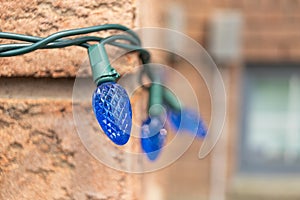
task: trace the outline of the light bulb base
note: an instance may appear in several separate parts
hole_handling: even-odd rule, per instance
[[[181,103],[176,95],[171,91],[167,88],[164,88],[163,94],[163,98],[167,105],[171,107],[172,110],[179,112],[181,111],[182,107]]]
[[[88,51],[90,63],[92,71],[93,80],[97,86],[105,82],[116,82],[116,79],[120,77],[120,75],[115,69],[111,67],[106,50],[105,49],[103,44],[99,43],[89,47]]]
[[[150,87],[149,102],[149,111],[148,111],[151,116],[158,116],[162,114],[163,112],[163,110],[161,106],[157,106],[157,105],[161,105],[163,104],[162,99],[163,90],[162,86],[158,83],[152,83]]]

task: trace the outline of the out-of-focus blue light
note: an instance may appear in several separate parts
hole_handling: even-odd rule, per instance
[[[132,113],[130,101],[128,96],[124,88],[118,84],[113,82],[106,82],[99,85],[96,89],[93,95],[92,102],[94,113],[101,127],[104,132],[115,144],[119,145],[123,145],[127,143],[129,139],[132,123]]]
[[[204,124],[204,123],[197,112],[194,111],[189,109],[183,109],[180,111],[170,111],[169,114],[169,120],[171,123],[173,128],[177,131],[186,131],[190,133],[191,133],[197,137],[202,138],[206,136],[207,132],[207,130]]]
[[[150,118],[143,122],[141,130],[141,145],[143,150],[146,154],[148,158],[152,161],[156,160],[160,153],[162,148],[164,145],[166,137],[166,131],[164,128],[164,119],[158,116],[154,116]]]

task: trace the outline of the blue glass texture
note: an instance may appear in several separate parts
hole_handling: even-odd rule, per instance
[[[173,128],[177,131],[186,131],[196,136],[196,137],[203,138],[206,136],[207,132],[206,125],[205,127],[204,123],[198,113],[192,110],[188,109],[182,109],[180,112],[172,111],[169,112],[169,120],[171,123]]]
[[[118,84],[113,82],[106,82],[99,85],[94,92],[92,100],[92,104],[95,115],[101,127],[104,132],[115,144],[119,145],[123,145],[127,143],[129,139],[131,130],[132,122],[132,111],[130,101],[128,96],[124,88]]]
[[[146,154],[148,158],[152,161],[156,160],[160,153],[162,148],[164,145],[166,138],[166,131],[164,128],[164,120],[160,117],[155,117],[149,118],[145,121],[143,122],[141,130],[141,143],[142,149]]]

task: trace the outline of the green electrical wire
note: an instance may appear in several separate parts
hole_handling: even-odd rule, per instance
[[[75,45],[80,46],[86,48],[88,48],[90,45],[85,42],[93,42],[91,41],[97,42],[101,42],[104,38],[92,36],[84,36],[86,37],[82,37],[73,39],[66,39],[52,42],[43,47],[40,48],[42,49],[61,48],[62,48]],[[9,51],[15,49],[26,47],[32,45],[29,43],[17,43],[13,44],[6,44],[0,45],[0,52],[4,52]],[[137,45],[136,40],[131,37],[127,36],[128,37],[119,38],[128,41],[129,41]],[[43,38],[35,37],[31,36],[31,40],[29,41],[37,42],[41,40]],[[122,43],[112,42],[111,41],[110,45],[118,46],[119,47],[123,47]],[[129,47],[125,48],[130,50],[134,47]]]
[[[151,58],[149,51],[148,51],[140,46],[139,47],[140,42],[136,40],[127,36],[128,35],[114,35],[103,39],[101,42],[103,45],[108,44],[114,45],[130,51],[137,52],[141,53],[140,54],[140,57],[143,62],[143,64],[150,62],[150,56]],[[116,40],[124,40],[129,41],[133,43],[133,45],[131,44],[119,43],[115,43]]]
[[[49,44],[55,42],[64,42],[60,39],[67,37],[95,32],[103,31],[108,30],[117,30],[126,31],[130,36],[136,40],[139,46],[141,45],[140,40],[137,34],[130,29],[124,26],[117,24],[106,24],[104,25],[94,26],[90,27],[61,31],[53,34],[45,38],[42,38],[29,36],[18,34],[4,32],[0,32],[0,38],[5,39],[21,40],[22,41],[33,42],[33,44],[16,48],[16,46],[12,49],[10,50],[0,51],[0,57],[7,57],[25,54],[34,51],[38,49],[44,48]],[[82,46],[86,48],[90,45],[84,43],[80,43],[76,45]]]
[[[42,49],[61,48],[62,48],[75,45],[80,46],[86,48],[89,46],[86,42],[94,41],[99,42],[104,38],[91,36],[87,36],[85,37],[78,38],[72,39],[66,39],[55,41],[46,45],[46,46],[39,48]],[[8,51],[29,46],[33,44],[27,43],[16,43],[14,44],[6,44],[0,45],[0,52],[5,52]],[[42,38],[30,36],[32,38],[29,40],[26,41],[28,42],[37,42],[41,40],[42,40]]]
[[[0,57],[7,57],[20,55],[28,53],[40,49],[45,49],[62,48],[72,46],[77,46],[82,47],[87,49],[92,45],[88,42],[96,42],[115,46],[129,51],[126,53],[135,52],[139,52],[139,56],[143,64],[146,64],[150,62],[150,53],[145,49],[141,46],[141,42],[137,34],[130,29],[124,26],[117,24],[106,24],[104,25],[94,26],[90,27],[68,30],[58,32],[44,38],[40,37],[6,32],[0,32],[0,39],[5,39],[21,41],[27,43],[20,43],[0,44]],[[125,31],[129,35],[113,35],[105,38],[94,36],[84,36],[72,39],[68,38],[67,37],[90,33],[95,32],[104,31],[108,30],[116,30]],[[119,41],[125,41],[128,43],[121,42]]]
[[[5,39],[21,41],[26,43],[18,43],[0,44],[0,57],[8,57],[20,55],[28,53],[40,49],[46,49],[63,48],[71,46],[78,46],[88,49],[93,45],[89,42],[97,42],[103,45],[112,45],[129,51],[125,53],[135,52],[139,52],[139,56],[143,64],[148,64],[150,61],[150,53],[146,49],[141,46],[141,42],[138,36],[135,32],[128,28],[124,26],[117,24],[107,24],[103,25],[81,28],[62,31],[53,34],[45,38],[41,37],[5,32],[0,32],[0,39]],[[109,36],[105,38],[100,37],[96,36],[84,36],[76,38],[67,38],[73,36],[87,34],[95,32],[104,31],[109,30],[118,30],[126,32],[129,35],[122,34]],[[170,91],[164,91],[164,98],[167,103],[176,110],[180,108],[180,106]],[[141,73],[139,78],[141,83],[143,74],[146,74],[153,82],[156,76],[150,69],[150,65],[145,65]],[[151,88],[145,86],[142,84],[144,88],[149,89]],[[156,79],[157,84],[158,86],[160,81]],[[119,41],[124,41],[128,43],[126,43]]]

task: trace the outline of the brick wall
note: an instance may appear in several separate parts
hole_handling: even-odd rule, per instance
[[[14,1],[1,1],[0,28],[2,31],[41,36],[46,36],[57,31],[62,30],[108,23],[120,23],[129,27],[133,27],[135,20],[135,8],[134,1],[130,0],[114,1],[115,0],[95,1],[57,1],[53,0],[47,1],[24,1],[20,2]],[[74,77],[78,68],[82,65],[83,61],[87,58],[86,52],[78,47],[69,47],[62,50],[41,50],[34,53],[12,58],[2,58],[0,62],[0,75],[5,76],[17,76],[54,77]]]
[[[72,117],[72,88],[76,72],[87,60],[86,51],[79,48],[72,47],[60,50],[42,50],[22,56],[0,59],[0,140],[0,199],[140,199],[142,181],[140,176],[125,174],[108,168],[98,162],[85,150],[76,133]],[[299,26],[300,16],[299,12],[300,0],[184,0],[176,0],[186,10],[187,18],[186,33],[204,45],[208,32],[207,26],[211,15],[219,8],[240,10],[245,20],[243,35],[244,39],[243,52],[244,60],[255,61],[300,60],[300,30]],[[56,1],[52,0],[40,1],[14,1],[0,0],[0,30],[44,36],[60,30],[107,23],[121,23],[130,27],[143,25],[148,26],[163,26],[164,10],[168,8],[168,1],[148,0],[143,1],[127,0],[81,1]],[[161,188],[163,199],[185,199],[189,195],[191,199],[208,199],[210,191],[210,181],[211,157],[200,161],[196,158],[200,142],[195,142],[186,154],[174,164],[158,173],[148,174],[142,177],[152,186],[156,185]],[[239,82],[241,70],[233,67],[229,74],[231,92],[228,96],[230,101],[229,111],[231,118],[230,124],[232,132],[230,136],[229,157],[229,166],[231,172],[234,168],[236,132],[235,121],[238,117],[236,110],[238,103],[236,93],[239,87],[232,87]],[[210,102],[206,87],[202,79],[197,77],[192,81],[199,83],[196,89],[202,92],[199,98],[203,117],[208,123],[210,115]],[[124,57],[119,66],[127,66],[119,68],[123,72],[137,65],[135,55]],[[183,69],[182,73],[187,75],[191,72]],[[87,101],[80,103],[82,110]],[[149,188],[150,193],[157,190]],[[123,160],[116,156],[116,161]]]
[[[72,113],[72,90],[76,72],[87,60],[87,54],[85,50],[75,47],[71,47],[60,50],[40,50],[26,55],[0,59],[0,191],[0,199],[6,200],[15,199],[54,199],[58,200],[69,199],[140,199],[141,177],[124,173],[108,168],[96,160],[88,153],[79,139],[75,129]],[[1,31],[13,32],[41,36],[45,36],[60,30],[83,27],[108,23],[119,23],[130,27],[134,27],[136,11],[135,0],[76,1],[34,0],[16,1],[0,0],[0,27]],[[122,59],[122,73],[128,69],[132,69],[138,63],[135,54]],[[79,102],[79,106],[86,112],[85,105],[90,105],[90,97]],[[118,162],[126,162],[118,154],[114,159]],[[92,120],[87,118],[88,123],[93,124]],[[112,144],[107,140],[108,146]],[[91,112],[90,117],[94,117]]]

